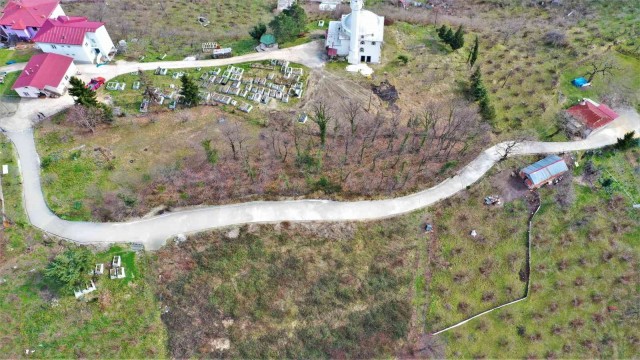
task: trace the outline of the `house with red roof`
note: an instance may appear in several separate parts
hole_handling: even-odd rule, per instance
[[[33,40],[43,52],[57,54],[72,57],[76,62],[85,63],[103,63],[111,60],[115,54],[116,49],[103,23],[101,22],[90,21],[85,17],[78,17],[60,16],[54,19],[47,19]]]
[[[16,91],[19,96],[27,98],[48,97],[57,97],[65,94],[69,86],[69,79],[77,73],[77,69],[73,62],[73,58],[56,54],[48,54],[46,53],[33,56],[26,65],[24,69],[13,85],[12,89]]]
[[[566,127],[568,132],[573,135],[582,137],[586,137],[592,132],[610,123],[617,118],[619,115],[605,104],[600,104],[590,99],[584,98],[581,102],[567,109],[567,120]]]
[[[56,18],[65,14],[60,5],[60,0],[11,0],[5,5],[0,18],[0,27],[7,38],[16,37],[21,40],[28,41],[32,39],[43,25],[48,18]]]

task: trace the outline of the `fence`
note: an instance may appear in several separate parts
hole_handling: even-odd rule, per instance
[[[527,236],[528,240],[527,244],[526,267],[526,284],[525,293],[523,297],[510,302],[503,304],[480,313],[439,331],[432,333],[432,335],[437,335],[465,324],[470,321],[477,318],[499,309],[525,300],[529,297],[531,279],[530,281],[531,245],[532,221],[539,210],[541,206],[541,203],[538,192],[535,193],[537,204],[538,202],[536,209],[531,214],[528,221],[528,225]]]

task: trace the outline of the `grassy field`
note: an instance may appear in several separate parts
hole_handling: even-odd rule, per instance
[[[22,49],[17,49],[13,50],[5,49],[0,49],[0,66],[4,66],[8,61],[12,60],[16,62],[27,62],[31,57],[33,55],[37,53],[36,49],[30,48],[26,48]]]
[[[13,89],[12,91],[12,87],[17,79],[20,75],[22,71],[19,71],[15,72],[11,72],[4,76],[4,81],[0,86],[0,95],[3,96],[16,96],[17,98],[17,94]]]
[[[528,357],[560,357],[573,358],[596,357],[629,358],[638,353],[640,343],[635,330],[638,325],[637,310],[638,298],[638,263],[640,216],[631,207],[632,202],[620,188],[605,189],[596,182],[593,187],[577,184],[585,181],[576,177],[574,190],[546,188],[541,191],[542,207],[534,221],[533,234],[531,289],[530,298],[524,302],[499,310],[444,334],[448,356],[453,357]],[[637,170],[640,153],[637,149],[611,156],[593,158],[603,179],[611,175],[622,178]],[[573,205],[562,207],[557,203],[558,191],[576,192]],[[488,253],[476,252],[477,257],[495,258],[493,249]],[[627,186],[637,194],[637,180]]]
[[[9,171],[7,175],[2,175],[2,190],[5,201],[5,214],[9,223],[9,227],[2,229],[0,239],[2,240],[0,244],[0,261],[13,258],[24,252],[26,248],[42,241],[42,235],[30,227],[22,202],[22,195],[21,180],[12,143],[8,139],[3,136],[0,140],[0,164],[7,164]]]
[[[502,190],[490,185],[490,180],[486,180],[464,195],[445,202],[435,214],[434,223],[435,230],[431,246],[429,270],[432,274],[428,287],[430,298],[427,312],[428,330],[434,332],[445,328],[480,312],[524,296],[526,284],[525,282],[526,228],[529,212],[525,199],[518,199],[499,207],[490,207],[482,204],[483,197],[498,194]],[[470,233],[475,230],[477,234],[474,238]],[[491,252],[491,257],[484,256],[487,252]]]
[[[128,51],[123,57],[137,61],[144,55],[144,61],[155,61],[166,54],[165,60],[180,60],[188,56],[205,56],[201,49],[201,44],[205,42],[217,42],[224,47],[232,47],[235,55],[253,52],[258,42],[250,38],[248,32],[251,28],[260,22],[267,24],[273,19],[276,2],[269,0],[254,0],[239,2],[231,2],[213,3],[209,1],[186,2],[178,0],[171,0],[156,4],[150,8],[145,4],[121,0],[114,0],[105,5],[82,2],[65,3],[65,11],[70,14],[84,14],[94,19],[104,21],[115,44],[122,39],[128,41]],[[283,48],[311,40],[309,35],[291,43],[280,44]],[[203,26],[197,21],[200,16],[207,18],[211,22],[207,27]]]
[[[154,260],[143,253],[139,255],[122,248],[114,247],[103,251],[97,250],[96,259],[101,262],[109,263],[115,254],[121,255],[126,268],[127,278],[123,280],[109,280],[106,274],[97,281],[98,290],[86,301],[77,301],[72,294],[59,292],[55,286],[43,278],[42,271],[55,255],[71,245],[46,236],[29,226],[23,209],[20,179],[10,143],[4,139],[0,144],[0,158],[3,164],[9,164],[9,174],[2,177],[6,213],[11,223],[11,227],[0,230],[0,335],[0,351],[5,357],[18,358],[25,356],[25,350],[35,350],[31,356],[39,358],[64,357],[124,357],[133,358],[166,356],[166,331],[160,320],[160,311],[154,295],[153,280],[149,278],[149,265]]]
[[[238,357],[242,358],[291,357],[327,358],[343,356],[361,358],[391,356],[405,347],[417,304],[412,301],[415,293],[414,284],[422,278],[419,258],[424,256],[424,233],[420,232],[421,213],[416,213],[388,221],[356,224],[287,224],[242,227],[236,235],[225,235],[229,230],[196,235],[181,245],[171,245],[158,252],[160,295],[171,310],[162,317],[170,333],[169,344],[172,357]],[[225,341],[231,342],[228,349],[222,350]]]

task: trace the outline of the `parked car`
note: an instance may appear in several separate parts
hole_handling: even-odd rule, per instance
[[[91,81],[85,86],[88,88],[93,91],[97,91],[106,81],[106,79],[102,77],[98,77],[91,79]]]

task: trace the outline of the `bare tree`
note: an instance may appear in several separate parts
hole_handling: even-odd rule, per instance
[[[221,130],[223,135],[227,140],[229,144],[232,154],[234,160],[238,160],[238,155],[242,153],[243,149],[243,145],[248,139],[240,127],[239,122],[232,122],[225,126]]]
[[[311,118],[313,122],[317,124],[319,129],[319,135],[321,146],[324,148],[326,141],[327,126],[331,122],[332,118],[328,111],[326,104],[322,101],[314,105],[314,113]]]
[[[98,124],[102,121],[103,117],[101,109],[93,107],[89,107],[81,105],[74,105],[69,111],[67,116],[67,120],[83,129],[88,130],[93,134]]]
[[[607,75],[612,75],[614,70],[617,70],[617,67],[615,63],[611,58],[609,58],[602,60],[598,59],[591,61],[590,65],[592,69],[587,72],[587,81],[591,82],[597,74],[601,74],[603,78]]]

